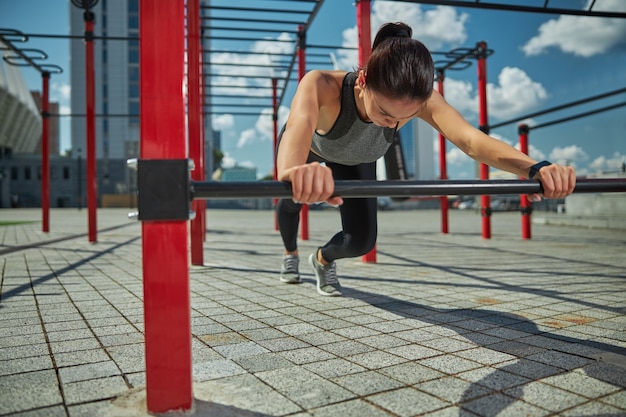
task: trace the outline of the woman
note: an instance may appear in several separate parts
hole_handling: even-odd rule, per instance
[[[413,29],[403,23],[386,23],[377,33],[367,65],[356,72],[332,71],[311,71],[302,78],[292,102],[289,118],[280,136],[277,157],[278,179],[292,183],[293,199],[281,199],[277,206],[277,218],[285,249],[281,271],[281,282],[300,283],[297,237],[300,210],[303,204],[323,202],[339,207],[343,229],[308,258],[316,274],[318,294],[330,296],[341,295],[341,287],[337,278],[335,259],[362,256],[374,247],[377,234],[377,204],[375,198],[357,198],[344,200],[339,196],[333,196],[334,180],[376,180],[375,161],[385,154],[396,131],[416,116],[425,120],[469,156],[492,167],[541,181],[545,198],[563,198],[573,191],[575,184],[574,168],[534,160],[510,146],[485,134],[472,126],[433,89],[434,66],[430,54],[423,44],[411,38]]]

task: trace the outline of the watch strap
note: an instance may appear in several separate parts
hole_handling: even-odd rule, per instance
[[[539,162],[531,166],[529,170],[529,178],[533,180],[541,168],[551,165],[551,162],[547,161],[543,161]]]

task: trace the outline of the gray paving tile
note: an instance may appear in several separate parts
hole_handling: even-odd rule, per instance
[[[371,417],[387,417],[393,415],[360,399],[359,399],[349,401],[318,408],[312,411],[311,414],[316,417],[334,417],[338,416],[347,417],[362,417],[366,416]]]
[[[245,342],[221,345],[214,347],[214,350],[223,356],[229,359],[236,359],[245,357],[249,356],[253,356],[269,352],[269,350],[258,344],[254,342],[250,341]]]
[[[60,405],[50,407],[40,408],[33,410],[19,412],[15,414],[11,414],[11,417],[68,417],[64,406]]]
[[[297,368],[291,367],[270,371],[257,373],[256,376],[288,398],[305,409],[310,409],[320,407],[329,404],[355,398],[353,394],[337,385],[333,383],[323,379],[311,372],[302,368]]]
[[[368,369],[379,369],[406,362],[406,359],[399,356],[381,351],[373,351],[350,356],[345,358],[360,365]]]
[[[536,416],[548,416],[551,412],[508,396],[498,393],[494,394],[479,398],[462,404],[462,409],[467,409],[479,415],[498,415],[506,409],[506,413],[515,416],[521,415]]]
[[[110,361],[77,365],[59,369],[59,376],[63,384],[69,384],[69,383],[118,375],[122,375],[115,362],[108,360]]]
[[[293,363],[300,365],[316,362],[329,360],[336,357],[335,355],[316,347],[308,347],[304,348],[287,350],[279,352],[279,354],[285,358]]]
[[[203,382],[194,386],[194,394],[196,398],[196,407],[200,415],[251,415],[248,413],[258,413],[262,415],[285,415],[295,413],[303,409],[283,395],[273,390],[267,385],[254,376],[246,374],[222,378],[218,380]],[[225,414],[217,411],[211,412],[212,408],[208,406],[215,404],[231,405],[235,407],[231,413]],[[237,413],[236,409],[247,410],[246,412]]]
[[[553,412],[561,412],[587,402],[587,398],[538,382],[532,382],[524,385],[523,390],[523,400],[529,403]],[[503,390],[506,395],[516,396],[518,392],[517,389],[510,390]]]
[[[37,408],[46,407],[63,403],[63,399],[59,390],[59,384],[54,370],[41,370],[43,371],[28,372],[0,377],[0,415],[24,411]]]
[[[50,355],[39,356],[24,358],[18,358],[0,361],[0,376],[10,375],[20,373],[50,369],[54,369]]]
[[[412,388],[403,388],[394,391],[376,394],[367,397],[367,400],[372,402],[400,416],[413,416],[422,414],[442,408],[446,407],[447,403],[437,398],[425,393]]]
[[[193,380],[200,382],[246,373],[246,370],[230,359],[220,359],[207,362],[194,362],[192,365],[192,370]]]
[[[445,377],[434,379],[416,384],[414,387],[421,391],[428,393],[440,399],[453,404],[457,404],[490,394],[492,390],[486,387],[460,379],[456,377],[446,376]]]
[[[116,397],[129,390],[127,384],[121,376],[109,376],[109,377],[72,382],[63,385],[63,391],[65,395],[65,400],[68,405],[100,400]]]
[[[617,392],[620,388],[616,386],[600,380],[588,375],[582,370],[578,369],[570,372],[545,378],[541,381],[552,386],[578,394],[588,398],[593,398],[603,396]]]
[[[338,384],[360,396],[365,396],[385,391],[401,388],[405,385],[397,380],[396,380],[374,371],[365,371],[367,372],[351,373],[347,375],[330,378],[330,380]]]

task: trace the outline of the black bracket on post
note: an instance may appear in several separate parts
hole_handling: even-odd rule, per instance
[[[191,202],[192,198],[190,184],[190,167],[188,159],[176,160],[169,159],[163,160],[138,159],[137,163],[138,201],[138,220],[145,221],[168,221],[189,220]]]

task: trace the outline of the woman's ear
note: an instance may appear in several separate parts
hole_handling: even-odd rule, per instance
[[[358,74],[357,80],[359,87],[364,88],[366,85],[366,74],[364,70],[360,70]]]

